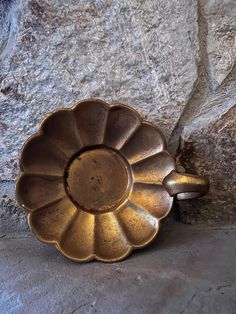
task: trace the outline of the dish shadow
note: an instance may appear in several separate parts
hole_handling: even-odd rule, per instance
[[[156,239],[149,245],[146,248],[134,250],[131,255],[126,258],[131,259],[136,257],[134,256],[140,256],[148,254],[155,251],[155,252],[164,250],[168,250],[174,247],[178,247],[185,246],[190,242],[195,242],[195,241],[206,237],[205,232],[200,232],[200,228],[195,226],[188,225],[168,219],[161,223],[160,230],[158,234]],[[111,263],[106,263],[99,261],[80,262],[76,262],[68,259],[58,252],[56,248],[52,245],[48,245],[41,242],[34,246],[35,254],[43,259],[48,260],[53,260],[57,263],[64,265],[86,265],[95,263],[106,265],[110,264],[114,264],[117,262]],[[32,235],[32,241],[35,241],[37,244],[37,240]],[[127,259],[122,261],[118,261],[118,263],[121,263]],[[30,255],[30,249],[29,252]]]
[[[178,247],[185,246],[190,242],[194,242],[207,236],[202,232],[200,232],[200,228],[195,226],[188,225],[175,221],[166,223],[166,222],[162,223],[161,227],[156,239],[147,247],[139,250],[135,250],[132,254],[133,258],[136,255],[142,255],[150,253],[148,252],[160,251]]]

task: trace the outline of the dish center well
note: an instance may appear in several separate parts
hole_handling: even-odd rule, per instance
[[[130,167],[124,158],[117,152],[109,148],[103,147],[93,149],[89,149],[80,153],[71,160],[67,168],[65,178],[65,185],[67,193],[74,204],[81,209],[89,212],[98,213],[113,211],[123,203],[128,198],[132,183],[132,177]]]

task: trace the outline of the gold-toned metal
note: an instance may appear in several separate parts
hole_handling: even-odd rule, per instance
[[[209,182],[206,178],[195,175],[184,173],[180,173],[174,170],[173,170],[164,178],[163,183],[163,184],[168,192],[171,196],[176,196],[178,200],[183,200],[190,199],[202,196],[204,195],[208,192],[209,188]]]
[[[159,221],[167,216],[172,206],[174,195],[179,199],[185,199],[203,195],[208,192],[209,182],[205,178],[177,172],[175,161],[167,151],[165,138],[159,129],[154,125],[143,120],[136,111],[126,105],[110,105],[95,98],[77,103],[72,109],[65,109],[54,112],[43,121],[38,132],[27,140],[23,148],[20,161],[21,173],[17,182],[16,191],[18,202],[27,210],[29,226],[38,239],[42,242],[55,245],[60,252],[70,259],[76,261],[89,261],[93,259],[109,262],[117,261],[125,258],[135,249],[148,245],[156,236],[159,230]]]

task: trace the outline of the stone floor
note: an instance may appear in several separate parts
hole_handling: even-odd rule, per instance
[[[176,223],[173,225],[164,227],[159,238],[148,248],[136,252],[123,262],[108,264],[97,262],[92,262],[85,264],[78,264],[67,260],[58,254],[54,248],[40,243],[29,234],[15,235],[1,235],[0,246],[0,313],[125,313],[177,313],[181,314],[202,313],[235,313],[236,305],[236,227],[224,227],[216,228],[194,227]]]

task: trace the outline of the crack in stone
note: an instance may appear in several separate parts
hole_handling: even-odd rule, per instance
[[[224,294],[224,293],[220,291],[223,290],[225,288],[231,287],[234,283],[234,281],[230,282],[232,283],[227,283],[213,287],[208,288],[205,292],[206,293],[217,292],[221,292],[219,293]]]
[[[0,40],[0,61],[4,61],[5,56],[9,54],[15,44],[16,35],[17,29],[17,24],[15,20],[15,16],[16,10],[18,6],[18,1],[14,0],[10,0],[12,1],[3,1],[0,5],[0,13],[4,12],[3,13],[0,19],[1,32],[0,35],[1,35]]]
[[[234,65],[230,71],[226,76],[223,81],[222,81],[220,86],[218,87],[217,91],[221,91],[228,86],[231,82],[231,81],[235,82],[236,68],[236,64],[234,64]]]
[[[69,313],[72,314],[76,312],[76,311],[89,304],[91,303],[89,302],[85,302],[87,303],[84,303],[78,306]]]
[[[195,292],[191,297],[186,304],[184,308],[180,313],[181,314],[185,313],[187,309],[196,296]]]
[[[221,291],[223,288],[230,287],[232,286],[233,282],[232,283],[221,285],[216,287],[217,292],[218,291]]]
[[[207,48],[207,38],[208,26],[207,21],[205,17],[204,4],[204,0],[198,0],[198,19],[199,31],[200,61],[198,67],[198,78],[194,85],[193,89],[185,108],[177,123],[175,128],[172,133],[169,144],[170,151],[178,156],[180,151],[181,145],[181,135],[183,128],[195,118],[200,116],[203,112],[205,113],[210,110],[215,106],[214,97],[212,100],[211,96],[215,96],[221,98],[226,96],[231,97],[229,92],[236,87],[234,78],[236,73],[236,63],[231,70],[224,79],[218,87],[214,89],[212,80],[209,73],[209,64]]]
[[[208,58],[207,45],[208,26],[207,21],[205,15],[204,7],[204,3],[202,0],[198,0],[198,28],[199,50],[199,54],[200,60],[198,64],[197,73],[198,71],[198,77],[194,85],[188,101],[183,112],[170,137],[169,148],[172,153],[176,153],[179,149],[180,139],[183,127],[197,115],[201,110],[204,104],[205,100],[209,95],[211,91],[210,84],[210,80],[208,72],[209,62]]]

